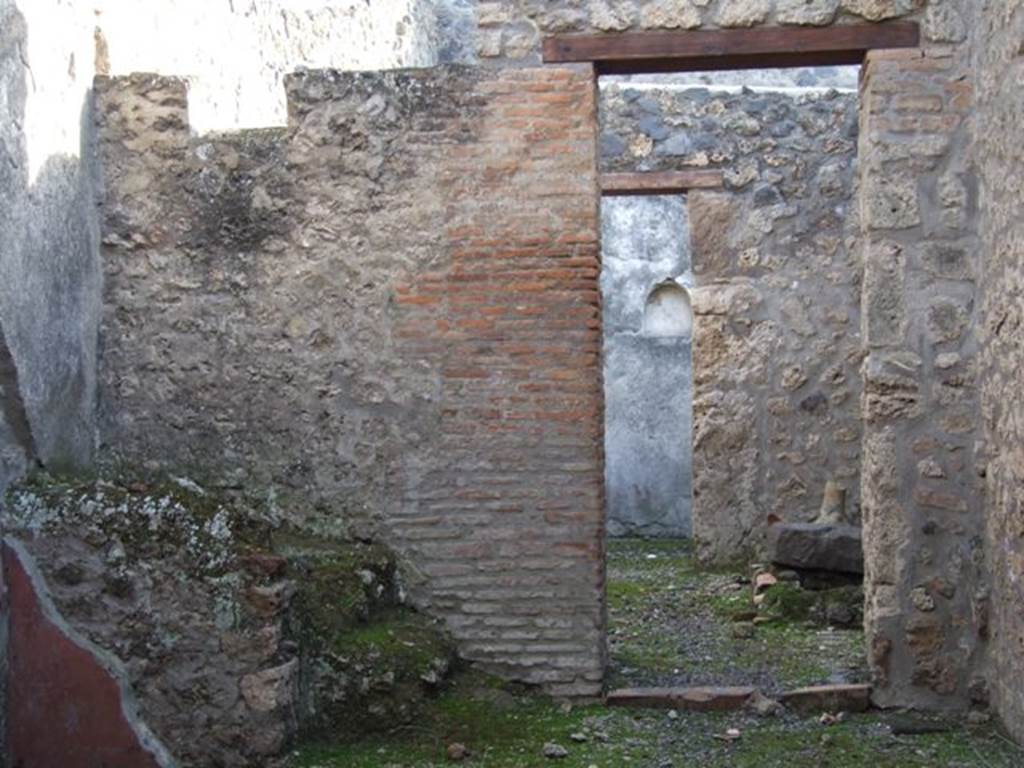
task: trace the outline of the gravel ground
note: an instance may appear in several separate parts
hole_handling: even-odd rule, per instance
[[[754,633],[749,637],[738,637],[735,617],[753,610],[751,589],[746,575],[737,570],[708,572],[697,565],[689,540],[616,539],[609,542],[608,573],[610,684],[614,687],[641,685],[754,685],[770,696],[788,688],[821,683],[861,682],[867,680],[863,632],[855,630],[816,626],[807,622],[778,620],[753,627],[745,623],[743,628]]]

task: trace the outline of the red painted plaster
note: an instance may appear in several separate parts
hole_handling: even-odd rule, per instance
[[[32,582],[16,551],[5,544],[3,548],[3,577],[9,614],[7,742],[13,768],[158,768],[157,760],[142,745],[123,713],[120,686],[93,654],[72,640],[46,616]]]

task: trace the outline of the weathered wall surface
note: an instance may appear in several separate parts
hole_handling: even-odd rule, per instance
[[[1024,130],[1024,4],[1020,0],[978,3],[972,33],[977,77],[976,152],[980,181],[981,242],[982,256],[978,277],[983,296],[983,322],[979,330],[983,344],[979,364],[987,462],[986,480],[987,542],[991,576],[990,663],[989,679],[993,704],[1016,739],[1024,740],[1024,569],[1024,401],[1021,397],[1020,373],[1024,364],[1024,330],[1021,301],[1024,284],[1024,160],[1020,139]]]
[[[191,471],[219,485],[272,489],[282,514],[305,525],[358,533],[364,526],[382,527],[425,577],[419,597],[447,620],[466,654],[510,675],[566,692],[596,692],[602,675],[602,505],[595,115],[593,80],[586,69],[527,69],[498,73],[442,68],[387,74],[312,73],[289,78],[289,129],[193,140],[188,133],[184,82],[143,76],[99,81],[96,94],[104,177],[103,236],[106,294],[103,328],[102,419],[105,456],[158,469]]]
[[[206,0],[137,3],[133,0],[97,0],[96,31],[98,73],[112,75],[146,72],[186,77],[190,80],[190,123],[197,132],[285,125],[287,119],[283,77],[298,67],[374,70],[429,66],[464,54],[457,48],[457,38],[463,34],[472,10],[459,3],[438,4],[431,0],[393,0],[386,2],[303,0],[285,3],[280,0],[211,3]]]
[[[990,606],[984,571],[982,469],[977,452],[979,438],[977,317],[977,185],[971,161],[969,115],[974,103],[967,47],[949,44],[963,40],[964,26],[951,25],[927,32],[931,39],[921,51],[876,52],[869,56],[862,87],[861,161],[862,170],[861,211],[865,253],[863,333],[868,355],[864,363],[862,495],[867,589],[866,627],[879,704],[955,707],[986,700],[981,672]]]
[[[0,488],[38,460],[53,466],[80,466],[91,461],[95,439],[94,407],[96,338],[100,298],[100,279],[89,155],[89,131],[81,128],[88,118],[91,48],[82,45],[90,14],[65,3],[0,0]]]
[[[601,165],[611,171],[721,168],[726,184],[722,191],[692,190],[688,196],[693,269],[694,533],[703,558],[723,562],[759,552],[771,514],[789,522],[807,522],[816,515],[826,482],[832,477],[847,488],[850,519],[858,520],[860,348],[859,319],[861,264],[856,235],[855,179],[857,97],[833,91],[811,91],[801,94],[613,85],[602,89]]]
[[[609,535],[689,536],[691,532],[692,439],[691,334],[682,327],[693,320],[684,302],[666,308],[679,323],[679,328],[645,328],[645,316],[659,308],[647,308],[653,292],[667,281],[689,280],[689,231],[684,197],[672,196],[603,198],[601,206],[602,236],[601,289],[602,294],[605,407],[606,503]]]
[[[467,55],[456,39],[471,23],[471,10],[465,3],[416,0],[371,5],[353,0],[329,6],[313,1],[287,5],[267,0],[239,3],[139,3],[128,0],[0,0],[0,392],[0,488],[38,460],[53,466],[86,466],[91,462],[95,443],[96,330],[99,322],[101,289],[91,158],[90,89],[95,68],[104,73],[153,70],[199,77],[192,126],[202,129],[285,123],[282,74],[298,66],[331,65],[349,69],[423,65]]]
[[[825,26],[840,23],[890,20],[914,15],[927,4],[925,0],[554,0],[480,0],[478,14],[478,53],[481,59],[501,62],[512,60],[539,61],[542,37],[553,34],[618,32],[653,30],[684,30],[710,28],[746,28],[765,25]],[[928,24],[942,23],[949,14],[956,14],[955,6],[947,2],[933,2],[926,18]]]

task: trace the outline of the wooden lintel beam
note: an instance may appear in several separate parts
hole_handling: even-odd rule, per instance
[[[604,173],[600,175],[601,194],[605,196],[632,196],[681,194],[693,189],[703,189],[720,188],[722,184],[722,172],[715,170],[688,170],[682,171],[619,173]]]
[[[743,29],[627,33],[596,35],[559,35],[544,39],[544,62],[549,63],[592,62],[600,74],[630,74],[634,73],[831,65],[861,63],[867,51],[874,49],[918,47],[920,40],[919,25],[913,22],[847,24],[820,28],[788,27],[766,27]]]

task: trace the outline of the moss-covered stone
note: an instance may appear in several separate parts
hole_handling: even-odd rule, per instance
[[[454,645],[439,624],[406,605],[397,556],[383,545],[312,534],[286,525],[235,497],[212,492],[185,478],[138,481],[38,475],[8,490],[1,515],[6,533],[37,543],[49,575],[75,595],[88,594],[88,601],[78,601],[84,617],[104,628],[102,644],[115,649],[126,663],[144,661],[140,669],[158,669],[150,663],[154,647],[161,647],[160,669],[198,663],[193,656],[173,655],[180,635],[196,635],[193,646],[204,648],[203,673],[174,695],[184,704],[171,718],[188,718],[190,709],[207,707],[213,730],[234,716],[217,708],[234,698],[205,691],[207,677],[229,689],[242,678],[258,681],[267,670],[291,664],[298,667],[299,699],[274,711],[292,732],[295,707],[301,729],[343,738],[391,728],[411,720],[445,680],[454,662]],[[112,606],[133,617],[130,629]],[[243,727],[264,728],[255,721]]]
[[[821,590],[807,590],[794,583],[782,582],[767,590],[761,610],[763,616],[789,621],[809,622],[819,626],[832,626],[855,627],[862,625],[864,596],[862,586],[853,585]]]
[[[218,577],[234,568],[239,555],[268,548],[271,525],[245,506],[211,493],[186,478],[166,478],[158,482],[126,484],[95,477],[57,476],[39,473],[8,489],[4,498],[2,518],[6,530],[15,534],[39,535],[61,531],[76,531],[81,538],[92,545],[116,548],[118,557],[129,563],[173,557],[185,553],[184,564],[191,576]]]
[[[437,623],[405,605],[395,555],[378,544],[328,542],[289,532],[275,536],[275,550],[287,555],[297,586],[291,622],[303,650],[302,693],[306,731],[327,733],[343,738],[371,731],[387,730],[412,719],[448,674],[454,660],[454,644]]]
[[[316,652],[306,654],[307,663],[304,672],[307,710],[305,719],[307,732],[329,733],[335,738],[353,738],[371,732],[388,731],[412,721],[422,710],[427,700],[438,691],[452,668],[454,661],[454,646],[440,627],[432,620],[407,608],[396,608],[390,615],[377,617],[374,622],[355,627],[351,631],[316,640],[323,643]]]
[[[773,586],[767,590],[761,608],[764,615],[791,621],[806,621],[810,620],[817,601],[817,594],[803,589],[798,585],[791,583],[783,582]]]

